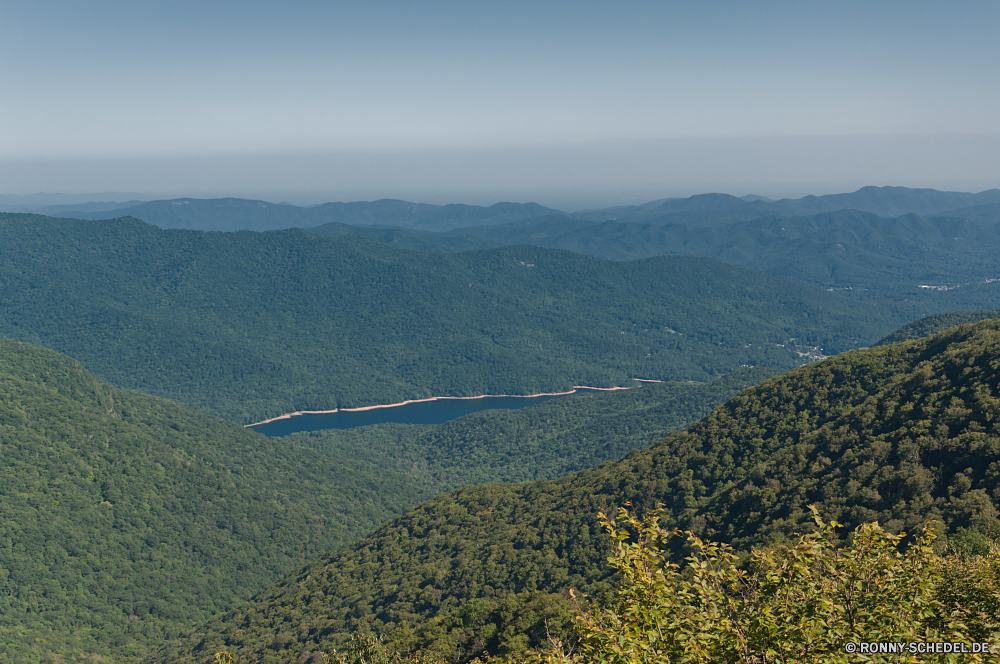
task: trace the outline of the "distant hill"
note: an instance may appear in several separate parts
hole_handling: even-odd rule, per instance
[[[613,220],[622,222],[679,223],[710,225],[750,220],[766,216],[806,216],[843,210],[858,210],[886,217],[896,217],[908,214],[934,215],[972,206],[1000,204],[1000,189],[993,189],[976,194],[960,192],[944,192],[931,189],[913,189],[902,187],[878,187],[868,186],[851,193],[824,195],[774,201],[755,196],[737,197],[725,194],[705,194],[679,199],[668,199],[656,205],[631,206],[586,211],[572,215],[578,218],[595,221]]]
[[[49,347],[71,355],[113,384],[170,398],[244,424],[288,412],[374,405],[425,397],[547,393],[580,384],[602,387],[631,384],[632,377],[704,381],[746,365],[791,368],[813,356],[869,344],[907,321],[903,318],[785,278],[737,268],[704,258],[663,257],[623,264],[527,245],[448,254],[405,251],[358,236],[328,237],[294,229],[264,233],[217,233],[160,229],[132,218],[98,222],[0,214],[0,334]]]
[[[143,203],[129,207],[115,208],[112,214],[104,210],[62,210],[52,216],[91,220],[131,216],[163,228],[222,231],[254,230],[263,231],[297,227],[308,228],[334,223],[364,226],[401,227],[427,231],[449,230],[461,226],[491,225],[559,212],[533,203],[500,203],[487,207],[457,204],[440,206],[387,199],[371,202],[343,203],[328,203],[311,207],[302,207],[236,198],[212,199],[184,198]]]
[[[819,196],[807,196],[800,199],[784,199],[777,201],[773,205],[795,214],[814,214],[846,209],[865,211],[887,217],[896,217],[907,214],[932,215],[959,208],[992,203],[1000,203],[1000,189],[992,189],[978,193],[950,192],[927,189],[915,189],[903,187],[880,187],[868,186],[851,193]]]
[[[775,213],[777,209],[774,203],[756,199],[752,200],[719,193],[697,195],[686,198],[675,198],[639,206],[620,207],[587,211],[570,215],[574,218],[597,221],[647,222],[659,224],[679,223],[703,225],[712,225],[748,220]]]
[[[420,204],[388,199],[369,203],[327,203],[310,209],[314,214],[330,221],[366,226],[392,226],[427,231],[444,231],[464,226],[488,226],[561,212],[533,203],[499,203],[486,207],[461,204],[438,205]]]
[[[865,212],[844,210],[805,217],[763,217],[748,221],[709,226],[608,221],[599,223],[553,216],[464,231],[503,244],[527,243],[572,251],[614,260],[630,260],[663,254],[704,256],[742,267],[795,277],[818,287],[833,289],[855,298],[893,302],[908,309],[913,317],[962,308],[1000,307],[1000,283],[989,282],[1000,278],[995,257],[1000,251],[1000,225],[972,222],[961,218],[908,215],[892,219]]]
[[[63,210],[51,216],[76,219],[99,220],[131,216],[163,228],[173,228],[224,231],[248,230],[263,231],[295,227],[318,225],[323,221],[313,223],[307,208],[271,203],[263,201],[233,198],[217,199],[184,199],[150,201],[125,208],[117,208],[111,211],[78,209],[74,210]]]
[[[663,503],[666,525],[694,530],[701,537],[730,542],[739,549],[779,541],[807,527],[809,504],[817,504],[822,515],[851,526],[876,520],[891,532],[914,532],[928,517],[941,521],[946,530],[995,527],[1000,498],[995,475],[1000,463],[1000,439],[994,426],[1000,369],[1000,320],[990,320],[905,344],[853,351],[793,371],[742,392],[701,421],[615,463],[545,482],[470,487],[432,499],[358,542],[323,556],[233,611],[211,621],[163,653],[168,662],[199,662],[223,645],[248,661],[299,662],[305,651],[327,651],[358,628],[390,635],[403,647],[427,648],[450,661],[465,661],[488,647],[500,652],[545,641],[544,617],[558,618],[559,594],[572,587],[592,595],[608,589],[613,581],[607,562],[610,545],[595,516],[598,509],[613,510],[630,500],[640,513]]]
[[[922,338],[961,325],[972,324],[984,320],[995,318],[1000,318],[1000,310],[948,312],[924,317],[908,324],[877,342],[876,346],[895,344]]]
[[[150,199],[138,193],[114,192],[103,192],[88,194],[56,194],[42,193],[27,195],[20,195],[0,194],[0,212],[47,213],[39,211],[46,210],[71,209],[98,209],[94,206],[131,205]]]
[[[30,211],[33,213],[51,216],[59,216],[68,211],[75,213],[98,213],[105,214],[109,212],[126,208],[130,208],[138,205],[142,205],[145,201],[134,200],[123,202],[93,202],[82,204],[73,204],[51,205],[38,208]]]

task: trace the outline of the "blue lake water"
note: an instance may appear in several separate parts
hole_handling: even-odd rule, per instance
[[[479,411],[491,409],[518,409],[574,394],[603,391],[593,388],[577,388],[574,392],[567,394],[532,396],[489,396],[472,399],[446,398],[361,411],[338,411],[330,413],[296,415],[291,417],[249,427],[258,432],[271,437],[279,437],[298,432],[328,429],[348,429],[361,426],[384,423],[423,424],[440,424]]]

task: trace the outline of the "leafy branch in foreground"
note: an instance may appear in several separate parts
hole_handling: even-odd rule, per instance
[[[983,554],[971,554],[967,547],[953,547],[943,556],[934,552],[935,533],[929,521],[916,539],[888,532],[876,523],[864,523],[850,534],[850,546],[838,546],[836,521],[824,522],[816,507],[810,507],[816,528],[787,545],[755,550],[742,557],[729,545],[702,540],[690,531],[662,529],[660,509],[642,520],[623,507],[614,519],[601,512],[599,520],[615,544],[610,561],[621,581],[613,601],[606,608],[577,607],[580,640],[566,653],[565,642],[552,636],[549,651],[529,653],[527,661],[533,664],[686,664],[701,663],[764,664],[794,662],[916,661],[908,644],[951,642],[986,644],[1000,635],[1000,549],[992,538]],[[405,654],[371,633],[355,632],[344,652],[302,652],[298,661],[333,664],[444,664],[444,655],[427,651]],[[847,651],[845,645],[876,642],[900,644],[895,652],[873,657]],[[938,661],[984,661],[986,653],[936,655]],[[683,566],[668,559],[680,539],[691,552]],[[485,663],[524,661],[516,653],[494,658],[484,653]],[[216,664],[236,664],[229,653],[217,653]],[[459,657],[450,661],[483,664],[483,660]]]
[[[837,547],[835,533],[837,521],[824,522],[812,506],[816,531],[798,537],[794,544],[753,551],[746,565],[729,545],[704,541],[689,531],[665,530],[659,524],[659,511],[642,520],[622,507],[616,519],[600,514],[602,524],[616,543],[610,562],[622,580],[613,605],[596,611],[580,611],[579,624],[583,637],[577,654],[565,654],[557,641],[550,652],[532,654],[530,661],[542,664],[577,662],[616,664],[728,662],[763,664],[774,662],[848,662],[857,660],[845,651],[845,644],[863,642],[981,642],[997,635],[997,552],[963,561],[956,556],[939,557],[931,547],[936,535],[928,522],[917,539],[904,546],[905,533],[890,534],[876,523],[864,523],[854,531],[850,547]],[[668,541],[681,536],[692,551],[684,568],[667,559]],[[912,661],[908,651],[892,661]],[[977,572],[972,578],[955,572]],[[982,661],[982,655],[972,655],[972,661]]]

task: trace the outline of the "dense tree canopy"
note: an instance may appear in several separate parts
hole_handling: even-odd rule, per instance
[[[604,387],[632,384],[632,378],[706,381],[745,365],[791,368],[815,345],[825,354],[872,342],[903,322],[872,307],[860,306],[792,280],[735,268],[708,259],[668,257],[619,264],[561,251],[522,246],[451,254],[404,251],[368,238],[320,236],[296,229],[263,233],[221,233],[160,229],[131,218],[96,222],[4,214],[0,224],[0,334],[65,352],[114,385],[160,395],[244,424],[289,412],[386,404],[414,398],[550,392],[581,385]]]
[[[359,536],[434,494],[477,481],[553,477],[616,457],[698,417],[741,388],[771,373],[756,368],[708,384],[663,384],[632,391],[585,395],[512,412],[485,412],[440,426],[374,427],[337,436],[323,434],[272,439],[166,400],[116,389],[101,382],[73,360],[49,350],[14,341],[0,341],[0,662],[34,661],[51,653],[70,658],[93,654],[129,659],[163,643],[255,593],[294,567]]]
[[[264,662],[290,661],[304,651],[335,646],[358,628],[394,634],[399,643],[425,646],[457,641],[462,611],[474,601],[487,603],[483,613],[512,595],[577,588],[596,596],[609,589],[609,543],[600,534],[596,510],[612,510],[630,500],[642,511],[663,503],[664,525],[689,528],[699,536],[727,542],[739,549],[783,541],[809,521],[808,505],[816,503],[823,514],[851,526],[877,520],[890,533],[918,530],[926,518],[941,520],[949,532],[983,527],[997,517],[1000,434],[996,423],[1000,397],[1000,320],[988,320],[914,342],[850,352],[794,371],[742,392],[701,421],[621,460],[552,481],[471,487],[430,500],[357,543],[342,548],[304,568],[227,615],[215,619],[189,637],[185,646],[168,652],[183,661],[222,646]]]

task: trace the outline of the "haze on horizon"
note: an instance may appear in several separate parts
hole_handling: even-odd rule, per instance
[[[389,197],[438,203],[532,200],[566,210],[715,191],[781,197],[849,191],[868,184],[976,191],[1000,186],[1000,48],[996,44],[1000,5],[982,0],[954,5],[930,2],[838,3],[765,2],[495,3],[427,2],[328,3],[298,0],[283,4],[227,1],[161,3],[41,1],[5,7],[5,39],[0,44],[0,82],[7,102],[0,106],[0,193],[135,191],[153,197],[233,195],[304,204]]]

